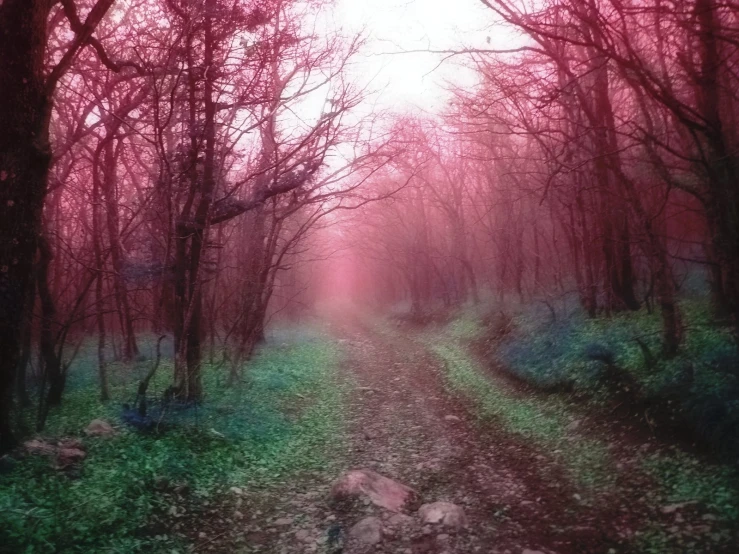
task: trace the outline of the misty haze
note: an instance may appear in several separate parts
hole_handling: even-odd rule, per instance
[[[425,554],[733,554],[739,553],[739,2],[724,0],[0,0],[0,554],[110,553]]]

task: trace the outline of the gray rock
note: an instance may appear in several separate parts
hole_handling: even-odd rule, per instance
[[[350,539],[362,545],[368,546],[372,546],[381,542],[383,533],[382,523],[379,518],[373,516],[371,517],[367,517],[361,520],[350,529],[348,535]]]
[[[57,455],[56,463],[59,468],[64,468],[80,461],[86,457],[86,453],[80,449],[74,448],[60,448]]]
[[[582,422],[582,420],[574,420],[569,424],[567,425],[566,430],[569,432],[573,432],[577,430],[580,426]]]
[[[415,491],[407,486],[368,469],[360,469],[347,472],[333,485],[330,495],[332,500],[339,501],[349,498],[364,499],[366,503],[371,503],[393,512],[401,512],[409,500],[415,495]]]
[[[116,433],[115,429],[106,421],[101,419],[96,419],[91,421],[87,427],[84,432],[89,436],[96,436],[107,437],[115,435]]]
[[[423,523],[428,524],[437,524],[452,529],[459,530],[467,525],[467,520],[463,509],[459,506],[450,502],[433,502],[435,503],[425,504],[419,508],[418,513]]]
[[[415,520],[411,516],[404,514],[397,513],[390,516],[387,520],[387,525],[393,527],[400,527],[413,524]]]
[[[35,439],[25,442],[23,445],[27,452],[34,454],[50,455],[56,452],[56,447],[42,440]]]

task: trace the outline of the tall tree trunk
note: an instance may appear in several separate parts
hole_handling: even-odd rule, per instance
[[[104,262],[102,252],[102,239],[100,219],[100,188],[94,179],[93,186],[92,221],[93,235],[93,247],[97,272],[96,279],[96,319],[98,339],[97,351],[99,383],[101,400],[105,402],[109,400],[109,394],[105,353],[106,339],[104,311]]]
[[[204,224],[192,231],[187,271],[188,275],[187,292],[187,313],[182,327],[184,341],[179,346],[180,351],[178,355],[185,366],[184,384],[185,388],[185,396],[188,401],[201,401],[203,392],[201,375],[203,327],[202,322],[203,303],[202,298],[202,263],[207,244],[210,214],[215,188],[215,121],[214,76],[217,71],[213,64],[216,39],[213,34],[213,18],[216,4],[214,0],[206,0],[204,10],[203,67],[208,68],[204,73],[203,95],[205,152],[202,180],[199,189],[199,199],[195,212],[195,220]]]
[[[49,267],[53,258],[51,247],[46,237],[40,237],[38,243],[39,256],[38,267],[36,274],[38,291],[41,307],[41,316],[40,349],[44,365],[44,381],[48,382],[49,388],[45,403],[45,408],[60,405],[65,385],[65,376],[60,355],[57,351],[57,339],[59,334],[56,305],[48,284],[48,275]],[[40,410],[44,415],[40,417],[38,426],[42,429],[45,418],[45,412]]]
[[[16,397],[20,406],[27,407],[31,404],[27,389],[27,370],[32,356],[33,320],[33,315],[35,304],[35,287],[31,287],[25,307],[21,343],[21,350],[16,377]]]
[[[41,228],[41,215],[51,157],[48,136],[48,125],[51,103],[45,88],[43,73],[46,38],[46,21],[52,2],[20,0],[6,0],[0,6],[0,127],[0,240],[0,453],[10,448],[16,443],[11,422],[13,401],[14,379],[19,360],[24,308],[31,290],[33,265],[38,236]]]
[[[104,153],[102,172],[101,189],[105,197],[106,217],[111,260],[113,268],[113,282],[122,335],[122,356],[125,361],[133,360],[139,353],[132,318],[127,288],[123,275],[123,265],[122,250],[120,242],[120,230],[117,193],[117,154],[115,146],[115,133],[120,123],[117,119],[112,128],[108,129],[103,149]]]
[[[190,141],[189,150],[188,184],[189,184],[188,196],[178,216],[173,239],[175,256],[174,265],[174,334],[175,354],[174,375],[175,385],[180,395],[189,396],[188,384],[188,353],[191,342],[189,338],[190,322],[195,307],[190,293],[193,289],[190,280],[192,278],[190,261],[194,232],[189,229],[185,222],[193,216],[192,210],[196,198],[200,191],[200,177],[198,171],[199,156],[198,125],[197,111],[198,105],[197,91],[198,87],[196,63],[194,52],[195,34],[192,20],[188,20],[187,24],[191,31],[188,35],[186,44],[188,73],[188,125]]]
[[[707,203],[707,216],[712,225],[712,239],[713,252],[722,269],[714,275],[722,281],[717,288],[723,292],[726,309],[739,339],[739,192],[739,156],[727,146],[726,127],[721,114],[722,99],[720,77],[722,62],[719,39],[723,31],[720,27],[715,0],[696,0],[694,6],[699,44],[696,93],[698,106],[705,123],[705,136],[708,149],[707,168],[709,193]]]
[[[539,239],[539,229],[536,217],[533,211],[533,205],[531,213],[532,217],[532,228],[534,251],[534,281],[532,289],[533,293],[536,294],[542,285],[541,276],[541,257]]]
[[[594,93],[594,105],[593,112],[601,119],[595,122],[595,174],[600,191],[604,259],[606,264],[605,275],[611,310],[635,310],[639,307],[634,288],[634,274],[632,258],[628,213],[618,177],[621,163],[616,142],[614,116],[609,94],[609,85],[606,61],[598,56],[595,62],[603,65],[596,70]]]
[[[85,40],[93,31],[114,0],[99,0],[88,14],[82,33],[64,54],[47,79],[43,73],[47,42],[47,18],[55,2],[44,0],[4,0],[0,5],[0,164],[0,453],[16,443],[11,424],[14,382],[20,350],[20,335],[25,303],[33,285],[33,265],[42,218],[42,211],[51,159],[49,135],[53,93],[58,80],[68,68]]]

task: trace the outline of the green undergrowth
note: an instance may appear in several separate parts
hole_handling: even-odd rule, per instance
[[[677,450],[668,453],[649,454],[641,457],[640,469],[650,476],[656,484],[655,488],[665,505],[692,504],[710,520],[702,520],[702,524],[709,524],[708,528],[710,532],[699,535],[692,533],[676,533],[659,526],[653,522],[648,523],[636,542],[639,551],[648,554],[682,554],[686,552],[707,552],[708,544],[727,552],[726,545],[731,544],[736,532],[736,523],[739,519],[739,472],[733,467],[708,465],[691,455]],[[715,519],[718,525],[711,525]]]
[[[340,353],[337,346],[320,333],[283,335],[263,348],[245,368],[243,383],[227,388],[224,368],[204,367],[205,400],[201,407],[157,433],[143,434],[120,426],[121,432],[113,438],[82,438],[88,453],[77,474],[51,469],[48,458],[26,457],[0,476],[0,552],[172,552],[183,546],[173,538],[154,540],[146,526],[152,514],[167,513],[167,498],[156,489],[160,482],[186,486],[191,502],[208,504],[234,485],[246,490],[277,485],[287,478],[305,471],[329,470],[340,461],[333,443],[343,427],[343,386],[336,375]],[[138,377],[136,368],[124,368],[113,378],[112,401],[101,404],[93,380],[82,374],[95,366],[83,355],[72,370],[77,374],[61,408],[51,414],[44,436],[82,436],[82,430],[95,417],[119,424],[122,403],[130,401]],[[171,376],[171,364],[163,363],[154,390],[161,389]]]
[[[645,310],[620,313],[608,318],[587,318],[579,311],[565,317],[554,315],[540,306],[520,308],[512,312],[510,330],[495,343],[498,360],[508,364],[510,371],[540,386],[568,382],[580,388],[596,387],[602,370],[602,354],[609,354],[616,366],[632,374],[647,395],[654,395],[680,382],[688,366],[692,366],[695,377],[692,390],[694,394],[716,393],[734,383],[731,373],[739,356],[729,330],[713,324],[708,303],[693,300],[680,303],[686,338],[677,356],[666,360],[661,354],[661,320],[658,313],[649,313]]]
[[[474,410],[483,421],[491,421],[536,447],[564,466],[575,483],[604,492],[614,485],[622,472],[606,440],[571,428],[571,423],[582,417],[583,410],[602,410],[602,402],[608,391],[597,386],[597,375],[590,377],[593,394],[590,406],[582,406],[582,395],[575,396],[563,389],[541,386],[550,393],[530,395],[495,376],[482,367],[470,350],[472,342],[477,343],[497,325],[504,328],[503,336],[490,343],[499,345],[514,340],[527,341],[532,344],[529,356],[544,365],[543,354],[536,350],[543,339],[537,337],[535,327],[530,327],[525,334],[512,318],[486,318],[477,310],[464,310],[445,326],[427,329],[423,340],[442,362],[446,382],[450,390],[471,402]],[[739,471],[732,465],[711,463],[700,457],[675,448],[649,452],[636,449],[628,453],[633,463],[628,464],[629,471],[638,471],[653,484],[650,491],[642,491],[652,502],[662,504],[693,503],[727,527],[739,520]],[[635,542],[642,552],[687,552],[696,537],[676,535],[655,523],[648,523]],[[588,325],[589,334],[581,338],[579,345],[561,345],[561,350],[550,353],[552,364],[565,364],[556,352],[576,352],[595,339],[604,340],[603,329],[623,328],[621,332],[605,338],[614,349],[633,330],[634,321],[617,320],[613,322],[594,322]],[[719,352],[726,343],[724,337],[714,338],[724,332],[696,326],[686,344],[686,354],[696,363],[710,358],[705,341],[715,346]],[[636,381],[647,390],[659,391],[670,372],[669,364],[664,364],[661,375],[641,375],[635,370]],[[701,381],[696,375],[700,387],[722,387],[715,376]],[[617,363],[627,363],[631,345],[623,343]],[[714,533],[708,538],[718,544],[731,539],[728,534]],[[631,363],[636,364],[640,355],[631,352]],[[689,316],[694,324],[699,322],[700,313]],[[569,364],[582,363],[582,354],[577,362],[574,353]],[[574,373],[585,370],[575,367],[567,370]],[[534,379],[525,379],[531,384],[542,384]],[[533,362],[528,370],[536,372]]]
[[[685,332],[684,343],[676,356],[668,359],[661,354],[661,322],[658,314],[642,311],[619,314],[609,318],[589,319],[578,313],[558,318],[542,308],[522,310],[511,317],[511,323],[503,334],[479,329],[487,338],[490,359],[521,379],[542,389],[568,389],[585,393],[594,401],[607,401],[613,393],[614,382],[629,391],[633,400],[642,403],[663,417],[662,423],[684,426],[697,438],[713,447],[722,454],[735,459],[739,454],[739,352],[729,330],[714,323],[707,303],[693,300],[681,303]]]
[[[667,502],[671,504],[686,502],[701,502],[707,511],[728,521],[735,522],[739,521],[739,472],[728,466],[706,466],[704,462],[687,453],[676,450],[670,453],[648,454],[642,457],[641,468],[658,482]]]

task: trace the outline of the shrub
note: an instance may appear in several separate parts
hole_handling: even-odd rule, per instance
[[[479,316],[463,313],[447,328],[454,337],[477,340],[483,331],[487,353],[491,360],[517,378],[542,390],[573,390],[601,399],[613,399],[624,394],[662,418],[662,425],[687,426],[698,438],[729,455],[739,454],[739,350],[729,331],[715,324],[707,301],[687,300],[681,304],[686,330],[685,341],[679,354],[670,360],[660,356],[661,324],[659,315],[645,310],[621,313],[609,318],[589,319],[578,310],[567,317],[558,316],[550,306],[542,303],[521,307],[510,317],[490,308]]]

